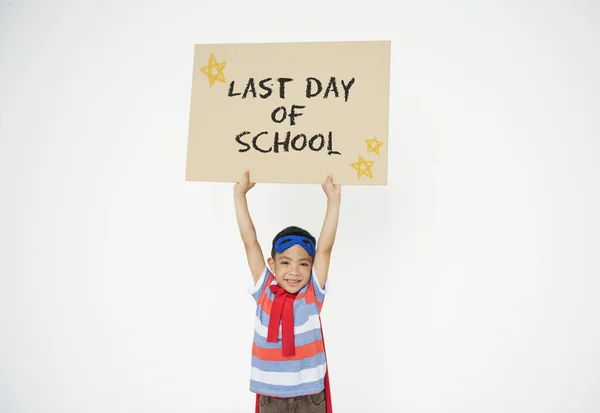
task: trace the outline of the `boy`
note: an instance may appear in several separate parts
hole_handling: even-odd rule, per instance
[[[317,247],[314,236],[299,227],[288,227],[275,236],[267,267],[248,208],[246,194],[256,184],[250,182],[247,170],[241,180],[234,187],[234,199],[237,222],[244,245],[250,270],[254,280],[254,286],[250,291],[257,303],[252,359],[250,390],[256,394],[256,413],[310,412],[332,413],[325,350],[319,313],[325,297],[330,258],[337,230],[341,197],[341,185],[334,185],[330,174],[322,186],[327,198],[327,209]]]

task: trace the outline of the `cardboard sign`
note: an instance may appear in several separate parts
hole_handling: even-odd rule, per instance
[[[350,185],[387,185],[390,54],[390,41],[355,42],[276,43],[254,44],[217,44],[195,45],[186,171],[186,181],[237,182],[247,168],[252,181],[278,183],[322,183],[331,172],[335,183]]]

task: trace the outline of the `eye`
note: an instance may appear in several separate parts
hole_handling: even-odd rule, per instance
[[[284,265],[288,265],[290,263],[287,261],[281,261],[280,264]]]
[[[308,267],[308,264],[307,263],[303,263],[300,265],[307,267]]]

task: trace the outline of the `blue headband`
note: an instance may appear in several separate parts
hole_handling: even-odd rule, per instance
[[[313,241],[307,237],[295,235],[288,235],[280,238],[276,241],[275,246],[275,250],[277,253],[281,253],[294,245],[298,244],[304,248],[308,252],[311,257],[315,255],[315,246]]]

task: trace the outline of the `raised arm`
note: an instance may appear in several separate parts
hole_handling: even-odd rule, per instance
[[[327,279],[331,255],[336,235],[339,218],[339,213],[341,202],[341,185],[333,185],[333,179],[330,174],[322,187],[327,197],[327,209],[321,232],[318,241],[317,250],[315,254],[314,265],[315,270],[319,279],[319,283],[322,289]]]
[[[265,263],[263,253],[257,238],[256,231],[249,212],[246,196],[247,192],[255,186],[255,183],[251,183],[249,179],[249,173],[247,170],[242,177],[242,180],[234,185],[234,202],[237,221],[241,237],[243,241],[246,253],[248,264],[255,283],[258,281],[265,267]]]

